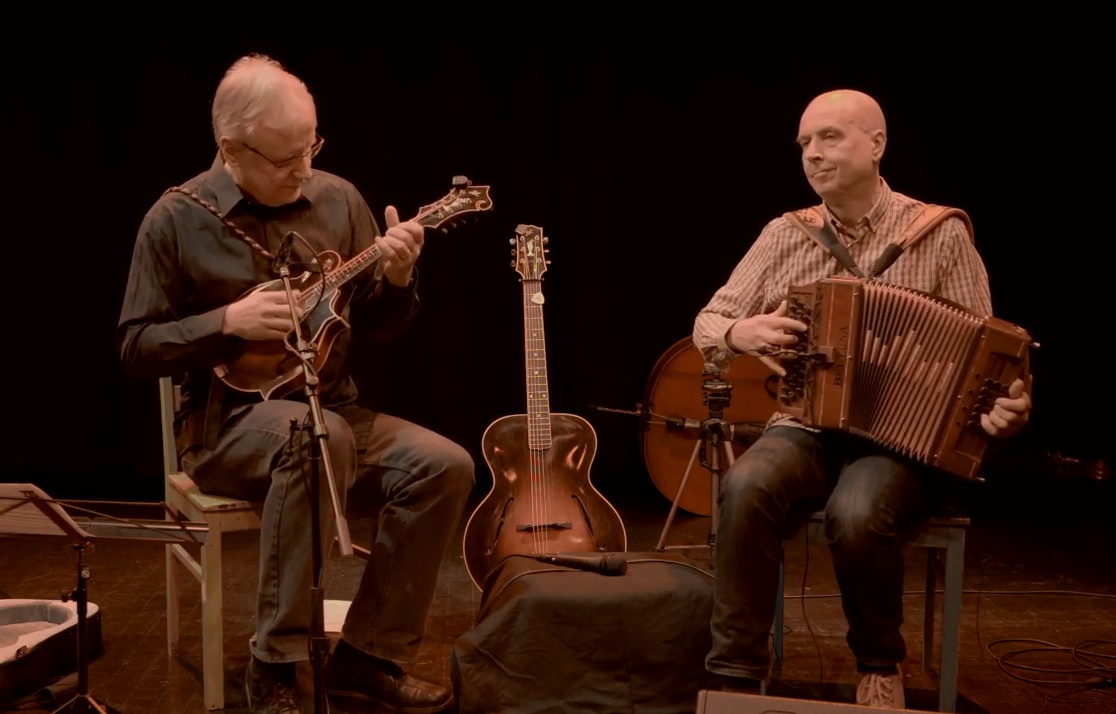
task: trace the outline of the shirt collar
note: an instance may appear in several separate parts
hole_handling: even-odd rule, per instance
[[[870,233],[875,233],[888,210],[892,197],[892,192],[885,180],[880,176],[879,181],[879,190],[873,205],[866,215],[859,220],[855,226],[847,226],[841,222],[826,204],[825,209],[828,218],[837,230],[854,240]]]
[[[242,202],[246,204],[251,203],[234,181],[231,174],[225,166],[220,152],[218,152],[210,169],[210,187],[213,192],[214,204],[224,219],[234,208]],[[305,202],[313,204],[313,199],[317,192],[317,183],[312,175],[310,179],[304,182],[300,197],[291,205],[296,205]]]

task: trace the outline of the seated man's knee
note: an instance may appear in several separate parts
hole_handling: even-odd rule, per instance
[[[443,466],[441,477],[446,481],[445,486],[464,496],[471,492],[475,485],[475,462],[467,450],[453,441],[446,439],[439,451],[439,456]]]
[[[355,473],[356,465],[356,446],[352,429],[347,421],[335,412],[323,410],[323,416],[327,437],[326,442],[328,446],[331,465],[337,477],[345,481],[345,487],[350,485]],[[308,438],[314,438],[311,431]]]
[[[732,504],[736,507],[746,508],[770,501],[784,486],[788,472],[801,460],[800,446],[791,438],[765,435],[758,440],[728,468],[722,479],[721,500]]]
[[[897,499],[902,499],[909,473],[893,460],[882,456],[873,456],[860,459],[847,467],[826,506],[825,517],[825,531],[827,539],[831,544],[867,543],[887,545],[894,543],[898,536],[895,515],[899,507]]]

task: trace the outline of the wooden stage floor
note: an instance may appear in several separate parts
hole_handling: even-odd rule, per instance
[[[1068,482],[1053,481],[1026,486],[1019,493],[1007,485],[993,488],[972,503],[973,523],[966,542],[958,712],[1098,714],[1116,712],[1116,689],[1099,689],[1079,684],[1092,675],[1072,655],[1076,646],[1106,655],[1093,660],[1116,668],[1116,484],[1110,481]],[[89,667],[91,693],[123,714],[173,714],[202,712],[199,592],[184,585],[182,653],[172,659],[166,652],[163,547],[154,543],[102,539],[87,555],[89,599],[101,608],[104,654]],[[797,539],[786,546],[785,658],[778,675],[779,690],[797,698],[851,701],[855,666],[844,642],[845,626],[827,552],[822,545]],[[256,534],[226,536],[225,594],[226,712],[245,713],[243,678],[254,615]],[[454,640],[473,626],[481,597],[465,571],[458,538],[444,554],[439,587],[419,660],[412,672],[447,684]],[[0,538],[0,589],[10,598],[55,599],[75,585],[75,553],[65,541],[40,537]],[[935,710],[937,702],[934,681],[919,668],[922,634],[924,561],[913,552],[908,562],[906,634],[910,653],[906,664],[908,709]],[[631,552],[654,550],[670,506],[665,498],[645,490],[633,497],[606,494],[625,519]],[[326,576],[326,598],[347,599],[356,588],[363,560],[332,557]],[[666,541],[671,545],[706,543],[710,519],[680,513]],[[360,543],[368,525],[352,522],[354,542]],[[699,547],[687,552],[700,562],[708,551]],[[49,704],[20,712],[54,711]],[[362,710],[331,707],[334,712]]]

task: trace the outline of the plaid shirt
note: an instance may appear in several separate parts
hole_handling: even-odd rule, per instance
[[[726,334],[737,320],[777,309],[792,285],[804,285],[845,272],[831,253],[782,216],[770,221],[730,275],[728,282],[718,289],[694,321],[693,340],[706,361],[725,367],[739,355],[726,344]],[[986,317],[993,313],[986,269],[962,220],[951,216],[932,230],[877,277],[882,281],[939,295]],[[823,210],[855,263],[866,273],[888,244],[901,233],[924,203],[891,190],[881,177],[877,199],[869,212],[852,227],[843,225],[823,203]],[[784,421],[787,416],[776,414],[772,421]]]

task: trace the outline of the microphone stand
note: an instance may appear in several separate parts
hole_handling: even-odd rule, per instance
[[[695,460],[701,455],[701,465],[710,471],[711,491],[710,495],[711,511],[711,523],[708,539],[708,546],[712,560],[719,523],[718,506],[721,478],[726,468],[722,466],[721,457],[723,451],[729,466],[735,461],[731,445],[736,426],[724,420],[724,410],[730,405],[732,384],[723,378],[723,372],[707,362],[703,370],[702,400],[708,410],[708,417],[700,423],[700,434],[694,446],[693,454],[680,483],[665,524],[654,550],[659,553],[673,547],[686,548],[691,546],[665,546],[665,542]],[[673,421],[668,419],[667,428],[685,428],[687,420]]]
[[[353,553],[348,526],[340,502],[329,452],[324,444],[329,437],[322,412],[318,390],[319,379],[312,366],[315,348],[303,338],[301,322],[297,314],[290,279],[290,246],[295,234],[291,232],[285,236],[274,264],[287,296],[292,320],[297,352],[300,358],[305,380],[305,392],[310,409],[312,438],[310,448],[311,473],[308,487],[311,505],[311,542],[313,581],[311,590],[312,609],[309,651],[313,674],[314,710],[315,714],[326,714],[328,710],[325,686],[325,666],[330,644],[324,626],[324,603],[322,579],[323,565],[320,510],[319,503],[321,468],[324,472],[329,489],[338,532],[337,537],[342,555],[349,555]],[[295,432],[301,429],[297,420],[291,419],[292,444]]]

